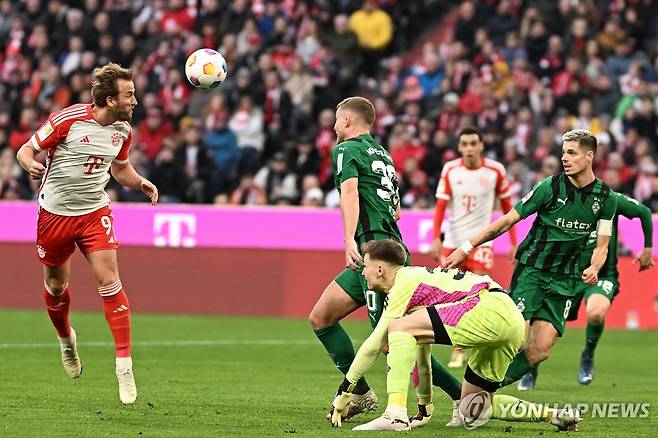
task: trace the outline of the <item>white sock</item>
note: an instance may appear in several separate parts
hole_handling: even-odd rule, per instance
[[[68,346],[72,344],[72,334],[70,336],[63,338],[58,337],[59,342],[63,345]],[[72,333],[74,332],[70,332]]]
[[[132,358],[130,357],[120,357],[122,358],[117,357],[116,360],[116,368],[119,369],[132,369]]]

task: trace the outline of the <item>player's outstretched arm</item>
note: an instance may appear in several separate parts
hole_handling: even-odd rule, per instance
[[[360,347],[348,371],[344,380],[340,385],[333,403],[334,408],[331,419],[333,427],[340,427],[344,410],[347,408],[351,395],[351,393],[359,379],[372,367],[387,340],[388,328],[391,322],[394,318],[386,317],[382,317],[373,331]]]
[[[139,190],[149,197],[153,205],[157,204],[158,200],[158,191],[156,186],[147,179],[139,175],[130,163],[117,163],[113,162],[111,166],[111,175],[122,185],[135,190]]]
[[[618,214],[622,215],[628,218],[640,218],[644,239],[644,247],[642,251],[634,257],[632,264],[639,263],[639,271],[643,271],[655,265],[652,252],[653,242],[653,228],[652,213],[650,209],[636,200],[621,194],[618,198]]]
[[[35,180],[38,180],[42,178],[46,171],[46,166],[34,159],[39,152],[32,146],[31,142],[27,141],[17,152],[17,160],[22,168],[29,173],[31,178]]]
[[[441,264],[445,263],[441,256],[442,247],[441,234],[441,228],[448,202],[446,199],[441,198],[437,198],[435,208],[433,234],[433,240],[430,247],[430,255],[433,259]]]
[[[472,249],[484,243],[492,240],[508,231],[513,225],[520,221],[521,217],[514,207],[509,212],[502,216],[491,224],[469,241],[464,242],[462,246],[451,253],[446,260],[446,267],[451,268],[457,268],[462,264]]]

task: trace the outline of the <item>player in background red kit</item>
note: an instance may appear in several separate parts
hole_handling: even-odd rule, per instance
[[[92,77],[92,90],[93,104],[77,104],[51,114],[46,122],[16,154],[21,167],[35,180],[42,179],[38,194],[39,210],[37,232],[37,254],[44,266],[44,297],[48,313],[59,338],[63,365],[70,378],[78,378],[83,370],[76,346],[76,333],[69,324],[70,291],[68,286],[70,273],[70,257],[77,245],[88,261],[98,285],[98,291],[103,300],[105,316],[113,335],[116,355],[116,372],[121,403],[128,404],[135,403],[137,392],[132,369],[131,346],[130,305],[119,278],[116,250],[118,246],[113,227],[113,218],[105,188],[111,174],[121,184],[132,189],[138,189],[148,196],[154,205],[158,201],[158,190],[152,183],[138,174],[128,161],[132,132],[129,122],[137,102],[131,70],[111,63],[94,70]],[[35,160],[35,156],[46,149],[47,153],[46,166]]]
[[[490,223],[496,197],[500,199],[502,211],[506,214],[512,207],[512,201],[510,197],[510,186],[504,166],[499,162],[483,157],[484,145],[481,133],[476,129],[466,127],[458,135],[458,149],[462,157],[446,163],[443,168],[437,189],[433,235],[433,240],[430,251],[433,258],[443,267],[447,256],[463,242],[471,238],[480,230]],[[469,254],[468,258],[460,268],[481,275],[490,275],[493,267],[493,252],[491,244],[487,246],[481,246]],[[448,366],[452,368],[463,366],[465,359],[463,350],[455,348]],[[445,240],[441,241],[441,229],[446,207],[450,212],[450,218],[445,231]],[[510,229],[511,244],[510,260],[513,261],[516,244],[515,229]]]

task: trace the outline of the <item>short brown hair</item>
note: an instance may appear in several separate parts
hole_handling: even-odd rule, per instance
[[[361,246],[364,255],[369,254],[371,259],[386,262],[395,266],[404,266],[407,256],[406,252],[403,246],[395,240],[387,239],[375,240],[367,242]]]
[[[93,98],[94,104],[99,107],[103,107],[107,106],[107,97],[117,97],[119,92],[117,83],[117,79],[132,80],[132,70],[124,68],[115,63],[109,63],[102,67],[95,68],[92,74],[92,86],[91,93]]]
[[[574,141],[578,143],[581,147],[587,150],[590,150],[596,153],[598,144],[598,140],[592,133],[586,130],[582,129],[577,129],[566,132],[562,137],[563,142],[570,141]]]
[[[358,96],[350,97],[343,100],[337,105],[336,110],[344,110],[351,111],[358,115],[368,126],[372,126],[375,120],[376,113],[374,105],[366,98]]]

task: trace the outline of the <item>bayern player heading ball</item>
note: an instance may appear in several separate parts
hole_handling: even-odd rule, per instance
[[[225,79],[227,75],[228,69],[226,61],[222,54],[210,48],[204,48],[197,50],[188,57],[185,66],[185,71],[187,79],[193,86],[203,89],[210,89],[219,86]]]

